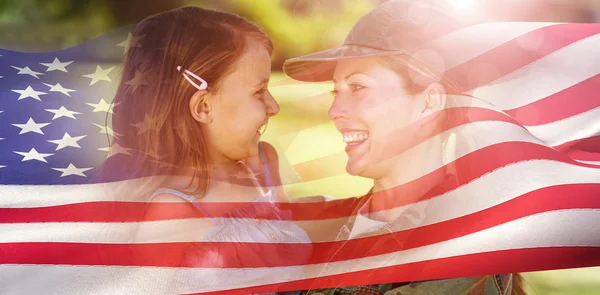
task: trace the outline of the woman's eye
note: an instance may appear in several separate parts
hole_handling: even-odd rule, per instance
[[[330,90],[330,95],[334,97],[336,97],[338,92],[338,90],[334,89],[332,90]]]
[[[267,90],[268,89],[265,88],[261,89],[254,93],[260,95],[264,94]]]
[[[358,84],[353,84],[349,85],[349,86],[352,92],[361,90],[366,87],[363,86]]]

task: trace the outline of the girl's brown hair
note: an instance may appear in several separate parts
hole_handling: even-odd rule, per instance
[[[416,95],[421,93],[427,89],[427,87],[433,83],[438,83],[444,87],[447,94],[454,95],[462,95],[461,89],[466,89],[449,76],[442,73],[435,72],[425,65],[406,55],[384,55],[376,57],[377,61],[395,72],[404,80],[405,86],[405,90],[411,95]],[[511,287],[511,295],[525,295],[527,294],[524,288],[524,278],[518,273],[512,273],[512,282],[508,285]],[[441,116],[440,121],[439,128],[444,128],[444,124],[447,118]],[[485,282],[490,276],[486,276],[480,281]]]
[[[189,100],[197,89],[186,80],[182,73],[187,69],[207,81],[209,92],[217,90],[223,78],[235,70],[235,66],[248,47],[250,40],[261,42],[271,55],[273,51],[272,41],[258,26],[243,18],[230,13],[193,7],[183,7],[158,14],[147,18],[136,25],[132,33],[134,41],[130,44],[123,65],[121,80],[115,96],[112,124],[115,135],[113,147],[131,149],[131,155],[107,160],[101,174],[105,181],[164,175],[175,175],[182,172],[182,168],[193,170],[194,195],[201,197],[205,195],[209,185],[210,173],[206,139],[202,133],[199,123],[192,118],[189,109]],[[162,183],[153,182],[152,186],[146,188],[146,193]]]

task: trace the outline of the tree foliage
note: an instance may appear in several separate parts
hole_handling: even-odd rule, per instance
[[[0,44],[3,48],[26,51],[55,50],[72,46],[98,36],[113,29],[134,23],[152,14],[182,6],[191,5],[224,10],[239,14],[250,19],[258,24],[271,36],[275,43],[274,66],[279,68],[283,62],[287,58],[325,49],[341,44],[346,34],[359,17],[371,9],[383,0],[194,0],[11,0],[0,0]]]
[[[275,43],[274,66],[281,66],[284,60],[288,58],[318,51],[340,45],[351,27],[355,24],[359,17],[372,9],[381,1],[369,0],[258,0],[228,0],[225,5],[227,10],[235,12],[256,22],[271,36]]]

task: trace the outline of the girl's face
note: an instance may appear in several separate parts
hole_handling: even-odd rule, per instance
[[[407,146],[416,136],[417,129],[414,123],[427,114],[428,105],[425,94],[411,95],[405,89],[406,81],[396,73],[383,65],[372,57],[358,59],[344,60],[338,61],[334,74],[334,91],[335,99],[329,111],[329,116],[343,136],[343,140],[347,145],[345,149],[348,157],[346,169],[349,174],[362,176],[374,179],[385,177],[393,165],[393,157],[405,151]]]
[[[267,123],[269,118],[279,112],[279,106],[267,89],[271,72],[271,62],[269,52],[258,42],[250,41],[247,50],[237,63],[234,71],[223,79],[217,93],[210,95],[210,123],[204,125],[205,133],[209,146],[209,152],[213,161],[217,164],[222,161],[241,160],[258,155],[258,143],[261,136],[260,132]]]

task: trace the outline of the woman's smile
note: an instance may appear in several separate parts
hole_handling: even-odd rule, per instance
[[[343,137],[343,140],[347,145],[345,149],[347,153],[348,152],[354,150],[365,143],[369,138],[369,133],[367,130],[351,129],[344,128],[340,130]]]

